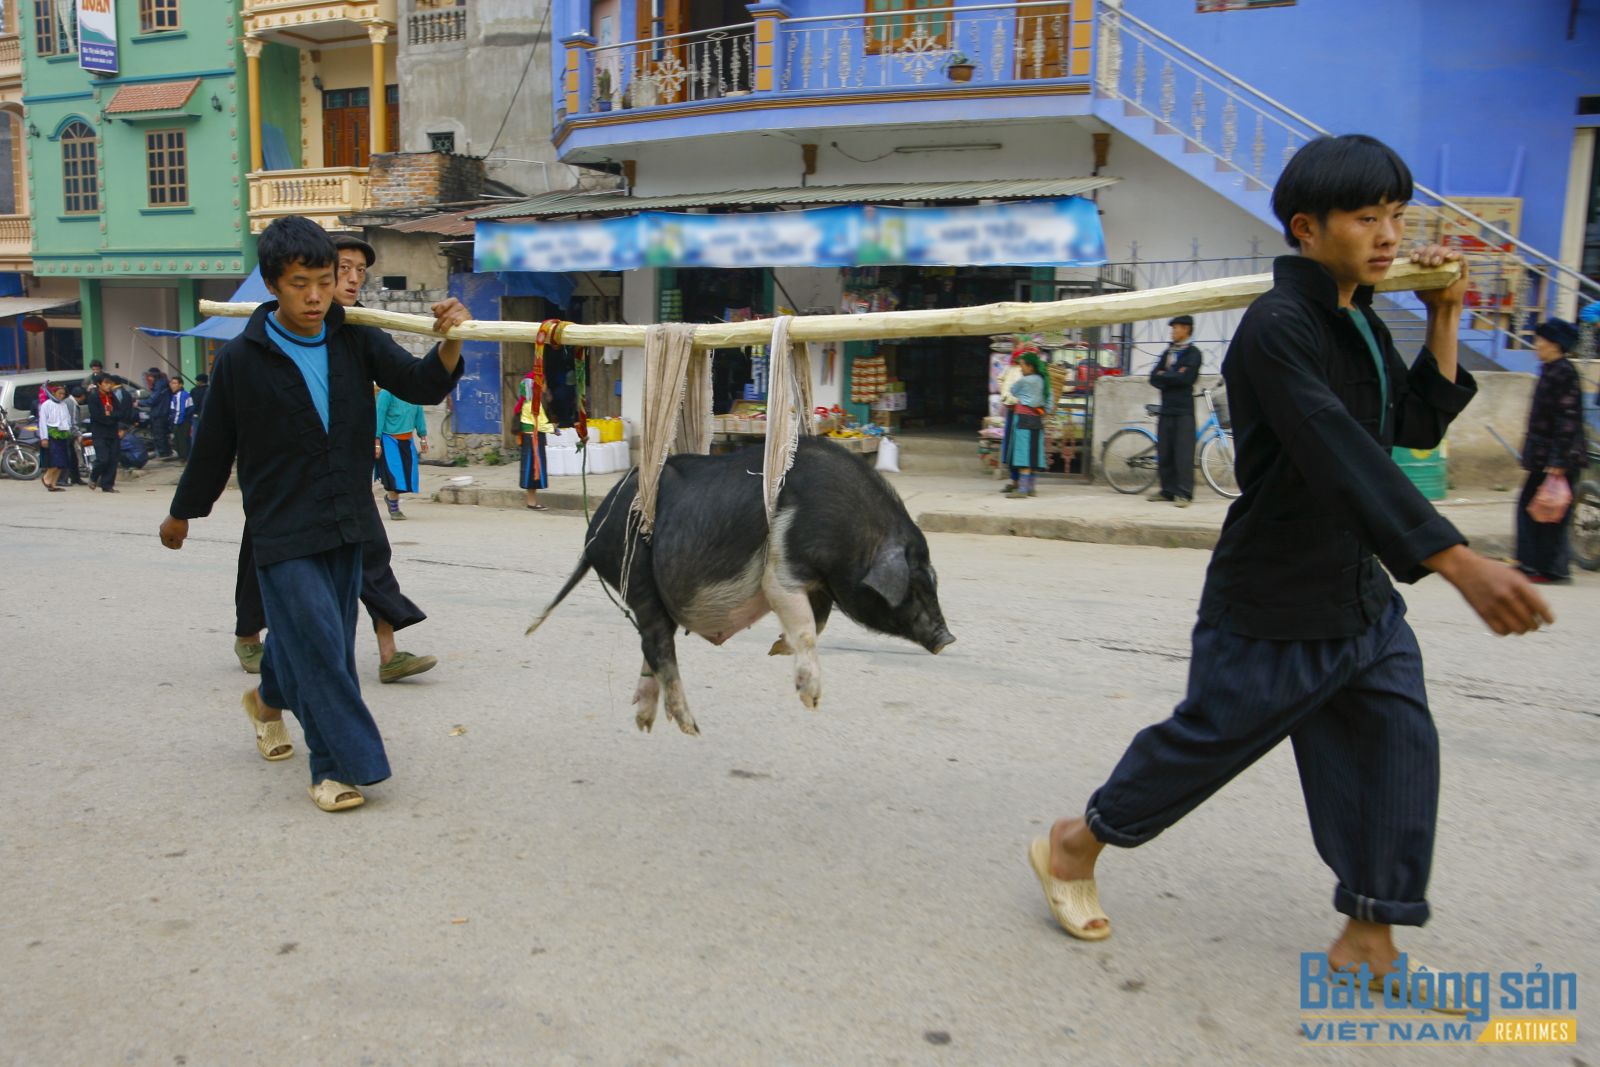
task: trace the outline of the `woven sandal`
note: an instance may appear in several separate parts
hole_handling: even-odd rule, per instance
[[[335,812],[355,808],[364,804],[365,798],[355,787],[330,779],[325,779],[308,787],[309,794],[318,807],[324,812]]]
[[[1075,938],[1090,941],[1105,940],[1112,932],[1108,917],[1101,908],[1094,879],[1066,881],[1055,878],[1050,872],[1049,860],[1050,847],[1048,838],[1038,838],[1031,843],[1029,851],[1030,862],[1043,888],[1053,915],[1064,930]],[[1107,925],[1090,929],[1086,924],[1097,919],[1106,921]]]
[[[1463,1000],[1461,987],[1458,985],[1450,989],[1450,1003],[1437,1003],[1437,991],[1434,991],[1435,1002],[1427,1004],[1414,1004],[1410,1006],[1419,1010],[1425,1010],[1453,1016],[1463,1016],[1468,1014],[1469,1010]],[[1436,975],[1444,972],[1425,963],[1420,963],[1408,957],[1407,968],[1408,977],[1422,971]],[[1368,981],[1368,987],[1372,992],[1382,994],[1384,978],[1374,977]]]
[[[293,755],[294,750],[285,726],[281,718],[276,721],[265,721],[257,718],[256,712],[257,704],[255,689],[245,691],[241,702],[254,728],[258,750],[263,758],[269,761],[277,761],[289,758]]]

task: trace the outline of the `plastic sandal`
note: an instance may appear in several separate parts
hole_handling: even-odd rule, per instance
[[[1049,865],[1050,848],[1048,838],[1038,838],[1031,843],[1029,851],[1030,862],[1043,888],[1053,915],[1065,931],[1076,938],[1089,941],[1105,940],[1112,932],[1108,917],[1100,907],[1095,879],[1066,881],[1055,878],[1050,872]],[[1086,924],[1097,919],[1106,921],[1106,926],[1090,929]]]
[[[351,809],[363,805],[366,799],[355,787],[330,779],[326,779],[307,787],[309,794],[318,807],[324,812],[334,812]]]
[[[264,759],[271,761],[277,761],[289,758],[293,755],[294,750],[285,726],[281,718],[276,721],[264,721],[256,717],[257,700],[256,690],[252,689],[244,692],[241,702],[254,728],[258,750]]]

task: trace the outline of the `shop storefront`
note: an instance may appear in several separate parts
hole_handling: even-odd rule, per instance
[[[1093,202],[1073,197],[1048,200],[938,207],[890,207],[859,204],[799,210],[685,214],[655,210],[588,220],[479,222],[475,270],[621,271],[624,279],[623,309],[628,322],[731,323],[788,314],[832,314],[914,309],[953,309],[994,303],[1061,298],[1058,268],[1103,263],[1103,239]],[[881,432],[947,435],[964,439],[972,450],[997,410],[993,347],[1002,344],[1009,356],[1010,339],[938,337],[894,342],[854,342],[812,346],[813,400],[830,413]],[[759,407],[766,395],[766,353],[761,346],[716,351],[713,358],[713,412],[742,433],[759,433]],[[643,356],[631,351],[623,357],[623,415],[637,421],[640,399],[630,386],[643,378]],[[1059,338],[1049,352],[1073,360],[1066,379],[1075,383],[1092,338]],[[1081,407],[1076,417],[1062,398],[1068,433],[1084,434]],[[1079,457],[1071,449],[1058,449],[1058,468],[1073,471]]]

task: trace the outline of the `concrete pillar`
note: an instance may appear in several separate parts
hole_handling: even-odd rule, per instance
[[[783,57],[780,45],[780,29],[782,21],[790,17],[790,11],[785,5],[775,1],[747,4],[754,23],[754,92],[771,92],[776,90],[780,82],[779,72]]]
[[[197,282],[194,278],[178,279],[177,293],[178,329],[182,331],[193,329],[199,322],[198,306],[199,294]],[[196,374],[203,372],[201,347],[203,343],[202,339],[193,337],[180,337],[179,342],[179,363],[181,373],[188,382],[192,382]]]
[[[370,131],[371,139],[368,156],[387,152],[387,107],[385,65],[385,43],[390,31],[388,24],[368,25],[368,33],[371,49]]]
[[[249,137],[250,143],[250,172],[264,171],[264,154],[262,130],[261,79],[260,59],[265,42],[259,37],[245,36],[243,43],[247,64],[247,78]]]
[[[106,358],[104,336],[104,318],[100,284],[98,280],[80,279],[79,284],[82,331],[83,369],[87,370],[90,363],[99,358],[110,371],[110,361]]]
[[[584,61],[586,54],[591,54],[596,44],[595,38],[584,31],[560,39],[565,51],[565,63],[563,83],[564,112],[568,118],[593,110],[589,103],[593,98],[593,63]]]

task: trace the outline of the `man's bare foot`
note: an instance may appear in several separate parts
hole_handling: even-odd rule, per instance
[[[282,710],[271,708],[262,701],[259,688],[251,691],[255,707],[255,718],[262,722],[282,721]]]
[[[1058,821],[1052,826],[1049,836],[1051,876],[1062,881],[1093,880],[1097,858],[1105,846],[1093,835],[1082,816]],[[1109,925],[1104,919],[1093,919],[1083,924],[1085,929],[1098,929]]]
[[[1335,970],[1358,970],[1364,963],[1374,978],[1381,978],[1395,970],[1395,962],[1400,954],[1394,943],[1391,925],[1348,919],[1345,929],[1328,950],[1329,966]]]

